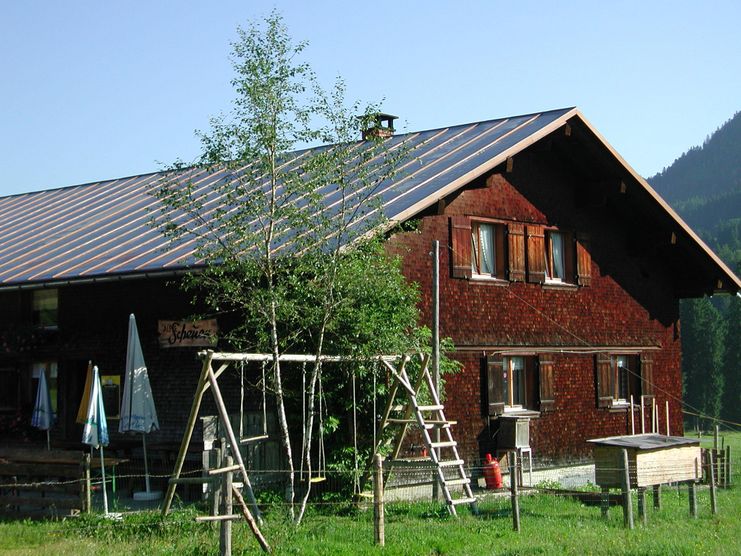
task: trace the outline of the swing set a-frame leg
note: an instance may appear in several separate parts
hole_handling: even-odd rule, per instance
[[[174,496],[177,484],[192,436],[202,400],[207,388],[208,380],[208,372],[211,366],[213,351],[208,351],[204,360],[195,395],[193,400],[189,417],[172,474],[168,486],[162,510],[162,515],[167,515],[170,509]]]

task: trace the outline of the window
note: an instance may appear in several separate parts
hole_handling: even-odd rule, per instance
[[[569,241],[568,234],[549,230],[546,234],[545,263],[545,280],[554,282],[573,283],[573,272],[571,272],[573,265],[573,242]]]
[[[652,361],[647,354],[598,354],[596,360],[598,396],[598,407],[624,407],[629,405],[631,397],[635,403],[641,403],[641,398],[651,397],[653,393]]]
[[[32,388],[34,398],[34,402],[38,387],[38,383],[41,372],[45,372],[53,411],[56,413],[58,412],[57,404],[58,394],[58,369],[57,362],[53,361],[49,361],[45,362],[37,362],[32,364]]]
[[[548,356],[497,355],[486,358],[488,409],[489,415],[496,415],[508,412],[523,411],[544,411],[554,407],[553,383],[553,363]]]
[[[513,222],[505,223],[456,215],[450,217],[450,236],[452,276],[456,278],[489,277],[515,282],[524,281],[540,284],[570,284],[582,286],[591,286],[591,260],[589,238],[584,234],[546,228],[542,225]]]
[[[33,290],[32,307],[32,323],[37,327],[47,329],[56,329],[58,324],[58,290],[54,289]]]
[[[504,252],[504,226],[500,224],[473,221],[471,225],[471,273],[476,276],[485,276],[506,279]]]

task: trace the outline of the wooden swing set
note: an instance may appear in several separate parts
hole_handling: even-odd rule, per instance
[[[243,489],[249,502],[249,508],[237,486],[229,481],[230,492],[226,494],[235,498],[244,518],[264,551],[270,552],[270,547],[260,531],[261,516],[239,445],[258,443],[268,439],[265,365],[274,359],[272,354],[243,353],[217,353],[209,350],[197,353],[203,364],[186,427],[161,511],[165,516],[170,510],[177,485],[211,481],[214,475],[241,473]],[[451,427],[455,423],[446,419],[443,405],[429,371],[429,355],[420,355],[420,372],[413,382],[406,368],[411,356],[377,356],[370,359],[374,362],[382,364],[393,378],[386,406],[380,423],[374,430],[374,456],[393,442],[387,474],[399,455],[408,428],[415,425],[420,428],[429,458],[433,464],[450,513],[456,515],[455,505],[469,504],[476,513],[476,500],[470,489],[470,479],[465,476],[464,461],[458,456],[457,445],[452,436]],[[203,397],[211,389],[234,464],[208,471],[209,478],[181,478],[181,472],[192,437]],[[262,418],[262,429],[258,435],[243,437],[244,365],[250,362],[261,362]],[[235,434],[218,382],[219,377],[235,364],[239,364],[241,383],[239,437]],[[323,416],[326,411],[326,402],[320,375],[318,384],[319,428],[317,473],[309,477],[310,482],[314,483],[326,480],[326,458],[324,448]],[[361,485],[357,462],[357,420],[355,386],[355,376],[353,372],[353,425],[356,463],[355,492],[360,495]],[[305,393],[306,364],[317,362],[316,356],[285,354],[278,357],[281,362],[303,363],[302,380]],[[321,362],[342,362],[359,361],[356,357],[326,355],[318,357]],[[437,428],[444,432],[445,438],[439,441],[432,441],[429,430]],[[209,521],[230,521],[237,518],[234,514],[209,517]],[[453,485],[463,487],[463,497],[453,498],[450,489]],[[382,433],[390,426],[399,427],[392,439]],[[302,419],[307,419],[306,401],[302,395]],[[374,371],[374,420],[376,413],[376,375]],[[430,401],[428,405],[421,404],[418,398],[425,395]]]

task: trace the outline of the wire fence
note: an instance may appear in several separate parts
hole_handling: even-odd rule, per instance
[[[599,491],[600,484],[608,484],[617,489],[625,467],[619,464],[589,463],[559,467],[545,467],[538,459],[519,458],[515,470],[518,485],[524,494],[536,493],[558,496]],[[358,487],[363,481],[362,473],[353,469],[323,469],[319,481],[316,474],[295,472],[296,497],[294,503],[298,505],[307,488],[311,489],[308,505],[313,507],[330,506],[341,507],[372,499],[366,494],[361,496]],[[0,505],[7,511],[13,507],[21,513],[24,508],[32,506],[34,496],[43,504],[53,507],[55,499],[65,492],[78,492],[86,485],[86,478],[56,478],[52,475],[38,477],[30,469],[28,475],[11,477],[0,474]],[[405,460],[386,466],[385,498],[389,504],[431,500],[438,473],[431,461]],[[631,486],[676,483],[672,478],[680,475],[682,482],[695,478],[701,485],[709,482],[708,460],[705,456],[701,462],[649,462],[630,460],[629,467]],[[110,498],[120,510],[157,509],[162,500],[137,504],[132,493],[143,490],[146,476],[137,469],[137,465],[121,464],[115,473],[107,473],[106,482]],[[285,483],[290,471],[284,469],[249,470],[248,475],[258,502],[272,506],[287,506],[285,499]],[[505,457],[500,468],[501,485],[499,489],[487,488],[487,467],[479,463],[465,467],[466,474],[477,497],[507,495],[513,479]],[[202,466],[183,469],[181,477],[204,477],[204,485],[178,485],[176,491],[180,500],[186,503],[207,503],[214,490],[213,479],[207,477],[208,470]],[[741,483],[741,454],[717,450],[714,459],[715,483],[722,488]],[[166,492],[172,470],[150,465],[149,478],[152,490]],[[90,481],[94,510],[100,509],[101,477],[94,474]],[[368,477],[363,486],[366,493],[372,492],[372,478]],[[453,496],[460,496],[460,488],[452,487]],[[236,473],[233,480],[241,482],[242,476]],[[453,473],[448,469],[446,477],[454,478]]]

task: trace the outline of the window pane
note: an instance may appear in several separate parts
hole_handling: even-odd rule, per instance
[[[46,290],[33,290],[33,296],[32,303],[33,321],[34,325],[44,327],[55,327],[58,323],[58,297],[56,289],[48,289]]]
[[[495,225],[479,223],[472,226],[472,256],[471,267],[473,272],[477,274],[482,274],[495,275]]]
[[[523,357],[512,357],[510,360],[510,366],[512,377],[512,393],[513,405],[525,405],[525,362]]]
[[[629,378],[630,372],[628,362],[628,356],[622,355],[617,357],[616,365],[617,367],[617,383],[618,385],[617,398],[626,400],[630,397],[629,384]]]
[[[494,263],[495,259],[494,254],[494,225],[484,224],[479,226],[481,253],[481,274],[495,274],[495,267]]]
[[[564,280],[565,276],[564,251],[562,234],[555,232],[550,232],[550,241],[553,266],[551,270],[552,274],[551,278]]]

